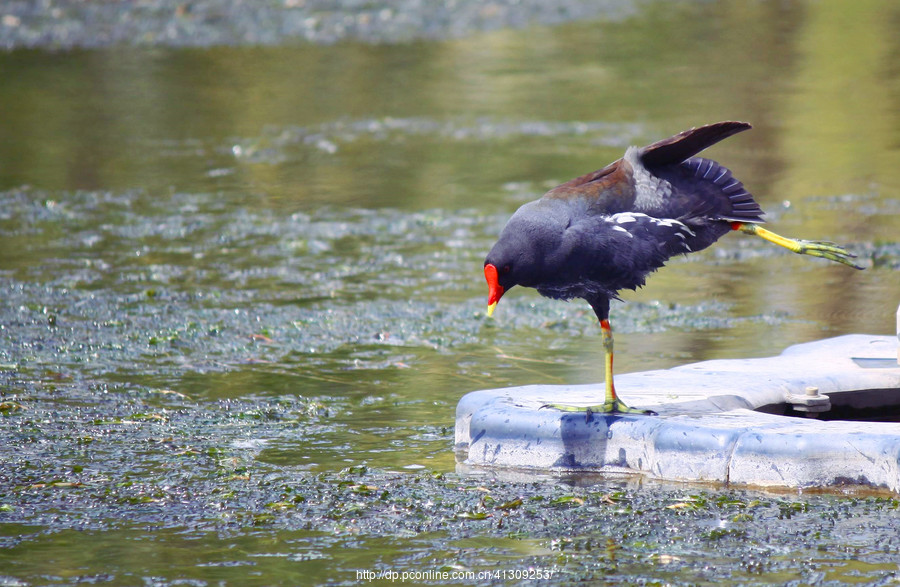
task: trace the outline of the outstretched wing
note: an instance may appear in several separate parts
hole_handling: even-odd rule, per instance
[[[734,121],[725,121],[691,129],[649,145],[640,150],[640,157],[643,164],[650,169],[663,166],[678,164],[693,156],[720,141],[739,132],[752,128],[749,123]]]
[[[543,197],[548,199],[577,200],[585,203],[591,214],[612,214],[630,211],[641,212],[659,218],[704,218],[708,220],[735,220],[747,222],[761,222],[762,211],[740,182],[732,176],[728,169],[711,160],[693,157],[697,153],[734,134],[751,128],[751,124],[735,121],[725,121],[688,130],[642,148],[629,147],[624,157],[599,170],[577,177],[554,188]]]
[[[752,222],[762,222],[762,210],[740,181],[734,178],[731,171],[715,161],[693,155],[731,135],[750,128],[749,124],[741,122],[722,122],[689,130],[641,149],[629,149],[624,159],[632,168],[636,191],[634,209],[657,217],[668,218],[716,220]]]

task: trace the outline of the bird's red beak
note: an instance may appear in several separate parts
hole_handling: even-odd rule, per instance
[[[489,286],[489,294],[487,314],[488,317],[492,316],[494,310],[504,292],[504,288],[499,284],[497,268],[491,264],[486,264],[484,268],[485,277]]]

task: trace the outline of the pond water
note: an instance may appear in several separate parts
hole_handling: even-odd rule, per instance
[[[554,302],[517,288],[487,321],[482,259],[512,211],[560,182],[607,164],[632,144],[641,145],[699,124],[728,119],[748,120],[755,127],[709,151],[753,191],[779,234],[840,242],[858,254],[865,271],[784,253],[759,239],[730,234],[708,251],[675,260],[612,309],[619,372],[661,368],[704,359],[771,355],[794,343],[852,332],[892,334],[900,287],[897,215],[900,211],[900,10],[888,1],[842,2],[643,2],[609,17],[390,44],[344,39],[335,44],[215,45],[198,48],[119,45],[89,49],[15,49],[0,54],[0,522],[0,584],[356,584],[369,582],[362,570],[469,572],[531,568],[554,573],[553,581],[754,584],[897,580],[897,501],[873,497],[785,496],[597,479],[471,477],[457,472],[452,446],[455,402],[474,389],[533,383],[589,383],[603,379],[599,331],[587,304]],[[539,577],[493,575],[481,582],[549,584]],[[472,583],[464,578],[419,577],[418,583]]]

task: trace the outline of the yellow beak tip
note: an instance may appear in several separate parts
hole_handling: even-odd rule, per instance
[[[497,305],[497,301],[493,303],[488,305],[487,311],[487,315],[488,317],[492,317],[492,315]]]

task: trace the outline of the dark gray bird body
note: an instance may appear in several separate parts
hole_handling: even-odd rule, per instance
[[[523,205],[511,218],[484,262],[497,268],[499,285],[506,291],[515,284],[535,288],[544,296],[559,299],[583,298],[589,302],[601,320],[608,318],[609,300],[617,297],[618,290],[642,287],[648,274],[662,266],[671,256],[703,250],[732,229],[732,223],[762,223],[762,210],[730,171],[714,161],[692,156],[728,136],[750,128],[749,123],[725,122],[691,130],[643,148],[630,147],[622,158],[604,168],[562,184],[535,201]]]

